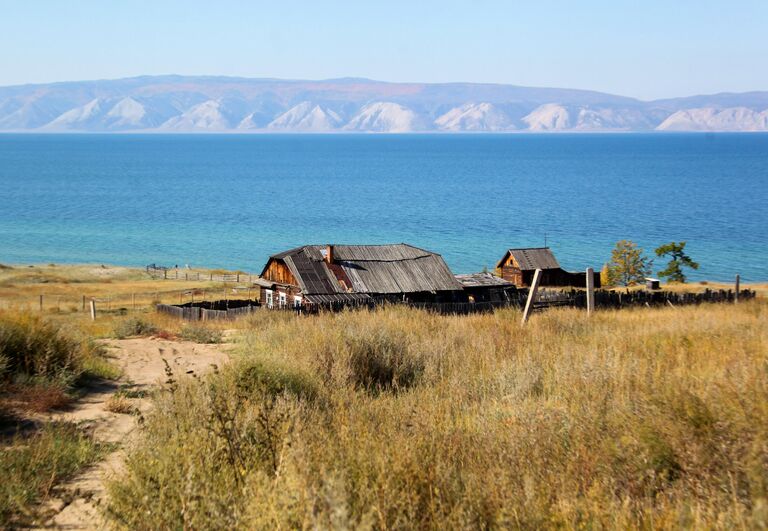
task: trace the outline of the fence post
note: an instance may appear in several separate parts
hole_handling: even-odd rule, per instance
[[[94,299],[90,299],[90,311],[91,319],[94,320],[96,319],[96,304]]]
[[[43,302],[44,298],[43,294],[40,294],[39,297],[39,311],[42,312],[43,312]]]
[[[86,296],[84,295],[82,295],[82,312],[85,312],[86,308]]]
[[[531,312],[538,292],[538,288],[542,271],[541,269],[536,269],[534,275],[532,283],[530,287],[528,296],[522,319],[522,324],[525,324],[529,318]]]
[[[240,279],[240,275],[238,272],[236,275],[236,282],[239,283]]]
[[[595,302],[594,279],[594,271],[591,267],[586,269],[586,277],[587,299],[587,312],[588,316],[594,312],[595,308]]]
[[[740,283],[740,276],[738,273],[735,278],[735,292],[734,303],[738,303],[739,299]]]

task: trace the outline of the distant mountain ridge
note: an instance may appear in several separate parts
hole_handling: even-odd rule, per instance
[[[244,133],[279,132],[331,133],[336,132],[387,133],[432,132],[458,133],[466,132],[667,131],[768,131],[768,92],[728,93],[649,101],[584,90],[467,83],[392,83],[356,78],[317,81],[169,75],[107,80],[68,82],[0,87],[0,132],[237,132]]]

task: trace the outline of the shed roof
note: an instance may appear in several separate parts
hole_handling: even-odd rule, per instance
[[[484,287],[501,287],[499,288],[515,286],[514,284],[497,276],[487,272],[481,273],[455,275],[455,277],[465,288]]]
[[[333,262],[341,268],[351,284],[351,291],[355,293],[386,294],[462,290],[462,286],[455,278],[442,257],[437,254],[402,243],[387,245],[333,245]],[[271,259],[282,259],[296,278],[302,291],[306,294],[321,294],[346,293],[325,261],[323,253],[327,246],[309,245],[273,255]]]
[[[509,249],[496,266],[501,267],[506,260],[508,256],[512,255],[516,262],[518,263],[521,270],[550,269],[559,269],[560,266],[549,247],[541,247],[539,248],[519,248]]]

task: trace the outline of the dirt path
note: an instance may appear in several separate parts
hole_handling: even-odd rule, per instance
[[[114,413],[106,410],[105,405],[121,384],[130,384],[130,391],[149,391],[166,380],[164,358],[178,376],[191,370],[200,375],[211,370],[213,363],[220,366],[228,360],[227,345],[206,345],[149,338],[121,340],[109,340],[104,343],[113,361],[123,369],[123,376],[118,384],[107,384],[94,388],[83,398],[76,402],[72,410],[54,416],[54,420],[63,420],[86,423],[97,440],[118,445],[118,449],[110,454],[101,462],[88,468],[72,479],[56,487],[54,496],[46,505],[47,520],[38,528],[71,529],[101,529],[105,527],[98,508],[105,496],[105,480],[120,469],[125,453],[126,446],[130,445],[136,433],[137,415]],[[149,407],[149,400],[145,398],[130,399],[133,405],[145,414]]]

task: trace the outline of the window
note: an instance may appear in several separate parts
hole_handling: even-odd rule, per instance
[[[266,304],[267,308],[273,308],[274,303],[273,300],[273,291],[271,290],[265,290],[266,296]]]
[[[281,308],[285,308],[286,304],[286,295],[284,292],[280,292],[279,295],[279,307]]]

